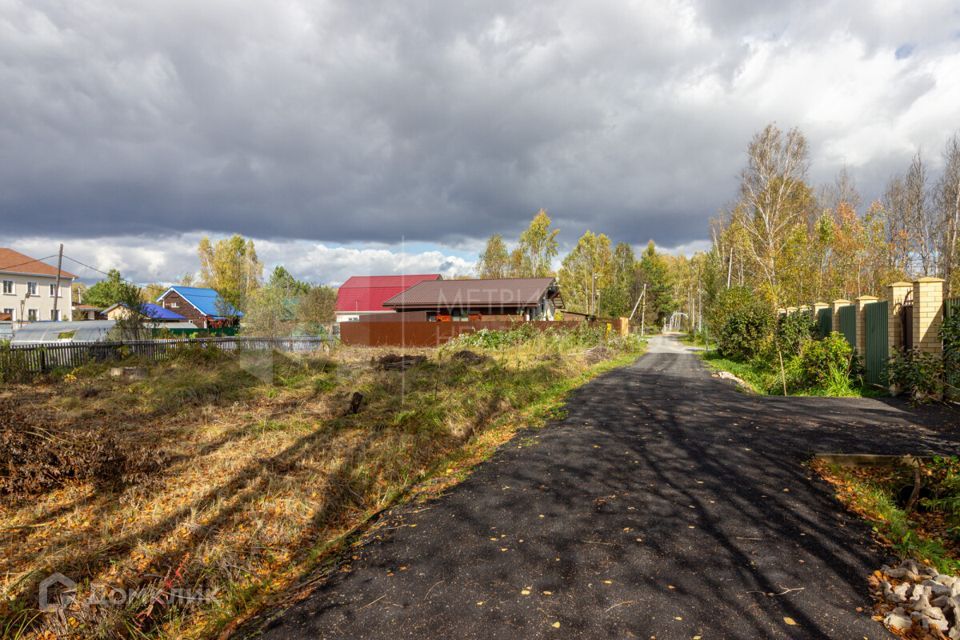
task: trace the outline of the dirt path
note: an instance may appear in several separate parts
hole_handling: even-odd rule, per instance
[[[881,626],[855,609],[871,607],[864,577],[884,560],[883,552],[871,545],[868,529],[838,506],[825,484],[811,477],[803,463],[813,452],[958,452],[958,437],[934,421],[930,429],[910,424],[912,413],[881,401],[753,397],[709,376],[696,356],[672,340],[657,338],[635,366],[608,373],[571,396],[566,419],[541,431],[521,435],[446,496],[418,511],[409,508],[392,515],[386,539],[368,546],[353,567],[274,620],[262,633],[270,639],[343,638],[705,638],[888,638]]]

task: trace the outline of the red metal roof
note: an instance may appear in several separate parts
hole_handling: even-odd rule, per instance
[[[338,290],[336,311],[342,313],[380,311],[394,311],[383,306],[383,302],[413,286],[425,281],[442,279],[440,274],[409,274],[407,275],[373,276],[354,276],[345,281]]]
[[[57,268],[8,248],[0,248],[0,272],[9,273],[14,273],[26,275],[35,275],[56,277],[57,273]],[[65,270],[61,270],[61,277],[64,279],[76,279],[77,276]]]

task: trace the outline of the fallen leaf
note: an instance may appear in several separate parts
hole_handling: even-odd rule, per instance
[[[552,625],[553,628],[560,628],[561,625],[559,621],[555,622]]]
[[[790,617],[784,617],[783,619],[785,623],[789,626],[797,626],[797,624],[795,620]]]

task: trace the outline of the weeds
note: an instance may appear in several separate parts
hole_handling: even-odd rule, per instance
[[[512,345],[505,356],[502,346],[465,348],[462,343],[424,353],[429,359],[403,371],[379,371],[370,364],[371,350],[344,350],[330,357],[257,356],[187,348],[165,363],[150,366],[148,379],[128,385],[91,365],[30,390],[31,403],[19,402],[25,387],[0,391],[0,416],[13,433],[31,414],[68,441],[102,442],[105,449],[159,461],[148,473],[128,474],[124,462],[99,465],[102,470],[119,469],[129,481],[100,487],[89,474],[63,474],[28,501],[0,498],[0,521],[16,535],[0,534],[0,560],[6,569],[0,578],[0,620],[26,638],[44,631],[61,633],[56,617],[36,615],[37,582],[57,570],[85,585],[97,582],[119,587],[144,588],[159,576],[177,575],[184,585],[218,591],[218,600],[189,606],[172,602],[162,606],[139,601],[86,616],[74,616],[75,637],[208,638],[258,609],[316,567],[373,514],[411,495],[414,487],[436,492],[462,476],[520,428],[551,418],[565,393],[597,373],[638,354],[639,342],[592,331],[483,337],[487,345]],[[585,352],[601,343],[609,359],[589,366]],[[355,391],[365,397],[357,414],[347,411]],[[27,447],[22,455],[40,459],[49,454]]]
[[[913,483],[913,471],[905,467],[846,467],[815,461],[812,467],[835,487],[838,500],[870,522],[875,533],[903,558],[914,558],[929,563],[940,571],[954,575],[960,573],[960,460],[953,458],[936,458],[921,465],[923,496],[915,508],[908,512],[905,497]]]

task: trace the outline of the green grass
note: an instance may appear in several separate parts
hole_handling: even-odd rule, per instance
[[[914,558],[935,567],[940,572],[955,575],[960,573],[960,562],[955,551],[956,541],[951,539],[951,531],[944,523],[951,515],[934,503],[922,511],[916,509],[909,514],[897,504],[895,497],[898,487],[912,482],[912,474],[904,469],[898,473],[892,473],[888,470],[873,468],[853,468],[816,461],[811,466],[836,488],[838,499],[847,507],[860,515],[870,523],[876,535],[903,558]]]
[[[701,358],[710,369],[716,371],[725,371],[731,373],[741,379],[752,392],[763,395],[767,395],[769,390],[777,381],[777,377],[767,372],[759,370],[748,363],[743,363],[722,357],[717,351],[700,352]]]
[[[699,352],[700,357],[711,370],[729,372],[741,379],[746,385],[749,391],[761,395],[782,396],[784,391],[779,368],[771,369],[759,366],[752,362],[742,362],[723,357],[716,351]],[[831,380],[825,387],[797,389],[790,381],[794,379],[788,362],[786,372],[788,387],[788,395],[802,397],[806,396],[823,397],[880,397],[885,395],[884,390],[868,387],[860,387],[849,383],[844,380]]]

